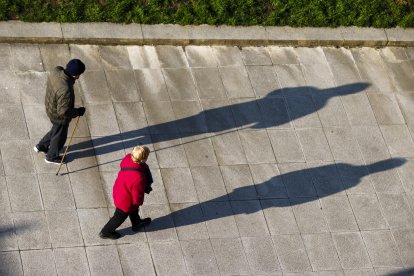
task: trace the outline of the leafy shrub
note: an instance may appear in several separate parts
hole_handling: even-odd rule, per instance
[[[51,21],[64,22],[95,22],[142,23],[147,24],[170,23],[185,25],[191,24],[232,25],[309,26],[320,27],[353,26],[380,27],[414,27],[414,0],[96,0],[79,0],[75,1],[63,0],[0,0],[0,20],[11,20],[16,19],[31,22]]]

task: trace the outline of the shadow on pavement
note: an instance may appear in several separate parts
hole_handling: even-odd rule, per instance
[[[410,268],[406,269],[396,272],[388,274],[388,276],[413,276],[414,274],[414,268]]]
[[[406,159],[398,158],[384,160],[368,165],[353,165],[340,163],[295,171],[276,176],[263,183],[253,185],[234,189],[233,191],[225,195],[175,211],[163,217],[154,218],[150,226],[146,227],[146,232],[156,231],[164,229],[194,224],[233,215],[254,213],[269,208],[276,207],[293,206],[309,202],[344,191],[358,185],[362,178],[371,174],[396,168],[402,166],[406,161]],[[233,202],[241,202],[242,199],[242,204],[237,204],[237,207],[231,206]]]
[[[0,226],[0,252],[5,254],[9,252],[19,252],[18,249],[7,250],[7,246],[8,240],[14,240],[17,231],[27,231],[31,228],[29,224],[17,224],[13,225],[6,225]],[[15,275],[14,273],[21,271],[20,263],[19,265],[14,262],[10,262],[10,259],[6,255],[2,256],[0,254],[0,275]],[[18,266],[17,268],[14,266]]]
[[[67,162],[82,158],[109,153],[142,144],[163,142],[192,136],[203,133],[213,133],[208,138],[227,132],[237,131],[244,128],[261,129],[280,126],[318,111],[324,107],[329,100],[335,97],[358,93],[366,89],[371,84],[360,82],[324,89],[319,89],[307,86],[278,89],[269,93],[266,97],[205,110],[188,117],[154,125],[131,131],[124,132],[119,134],[95,138],[88,141],[78,143],[70,146]]]

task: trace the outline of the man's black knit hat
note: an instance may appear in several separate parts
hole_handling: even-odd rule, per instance
[[[67,64],[65,69],[68,74],[72,76],[77,76],[82,74],[85,70],[85,66],[83,62],[81,60],[77,59],[71,59]]]

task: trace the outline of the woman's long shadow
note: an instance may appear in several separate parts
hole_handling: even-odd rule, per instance
[[[384,160],[368,165],[354,165],[343,163],[332,164],[313,168],[309,168],[276,176],[263,183],[253,185],[234,189],[233,191],[225,195],[178,210],[161,217],[155,218],[149,226],[144,229],[149,232],[195,224],[238,214],[248,214],[253,213],[270,208],[298,205],[332,195],[356,186],[359,184],[362,178],[371,174],[396,168],[402,166],[406,161],[406,159],[400,158],[393,158]],[[241,202],[244,204],[231,205],[235,202]],[[286,193],[281,192],[284,188]]]
[[[271,92],[262,98],[209,109],[188,117],[154,125],[118,134],[95,138],[70,146],[67,161],[69,162],[75,159],[100,155],[151,142],[155,143],[193,136],[197,134],[211,132],[214,136],[218,133],[235,131],[241,128],[247,128],[260,129],[280,126],[318,111],[323,108],[330,99],[334,97],[358,93],[371,85],[361,82],[325,89],[321,89],[305,86],[279,89]]]

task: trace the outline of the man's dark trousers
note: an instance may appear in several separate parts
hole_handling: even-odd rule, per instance
[[[69,123],[65,123],[61,124],[52,122],[52,127],[50,131],[40,140],[39,145],[41,147],[48,150],[46,157],[46,159],[51,160],[55,160],[53,159],[59,158],[59,152],[63,147],[66,141],[69,125]]]

